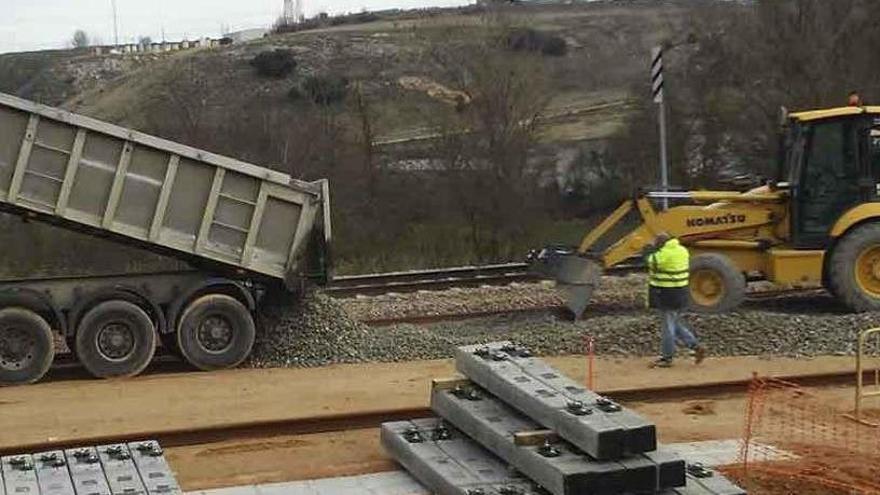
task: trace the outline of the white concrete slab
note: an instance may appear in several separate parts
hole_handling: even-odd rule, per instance
[[[741,440],[719,440],[717,441],[705,441],[688,443],[666,444],[667,448],[684,458],[689,464],[700,463],[710,467],[734,464],[739,462],[741,453]],[[768,461],[794,459],[795,455],[769,445],[757,444],[750,448],[749,461]]]
[[[426,489],[404,471],[395,471],[358,476],[278,483],[255,486],[234,487],[192,492],[186,495],[429,495]]]
[[[255,486],[246,486],[191,492],[185,495],[430,495],[428,491],[404,471],[395,471],[358,476],[280,483]],[[678,453],[689,463],[702,463],[707,466],[714,467],[738,462],[740,453],[740,440],[722,440],[685,443],[665,444],[667,450]],[[765,445],[759,445],[750,457],[756,460],[778,460],[794,458],[793,454]]]

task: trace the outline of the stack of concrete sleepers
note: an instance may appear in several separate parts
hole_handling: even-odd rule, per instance
[[[700,495],[737,495],[745,493],[720,475],[700,466],[689,466],[680,458],[657,444],[655,426],[637,414],[582,387],[521,348],[503,342],[486,345],[459,347],[456,356],[457,369],[468,378],[433,381],[431,405],[438,418],[383,424],[381,440],[393,457],[413,475],[438,495],[514,495],[518,494],[589,495],[654,493]]]
[[[0,495],[181,495],[181,491],[158,443],[150,441],[53,451],[4,457],[0,458]]]

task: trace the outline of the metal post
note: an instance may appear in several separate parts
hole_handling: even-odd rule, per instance
[[[112,7],[114,20],[114,46],[117,47],[119,46],[118,21],[117,8],[116,4],[116,0],[111,0]]]
[[[658,114],[660,134],[660,148],[661,184],[663,192],[666,193],[669,191],[668,166],[667,151],[667,140],[666,111],[665,100],[661,100],[658,106]],[[668,210],[668,197],[662,198],[662,206],[663,210]]]
[[[663,63],[662,58],[663,51],[661,46],[657,46],[652,49],[651,58],[651,70],[652,92],[654,102],[658,104],[658,116],[660,131],[660,149],[661,186],[664,193],[668,192],[669,187],[668,180],[667,143],[666,117],[664,91]],[[664,196],[662,199],[662,210],[668,210],[668,198]]]

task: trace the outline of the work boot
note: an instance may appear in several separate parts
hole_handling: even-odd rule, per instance
[[[661,357],[651,363],[649,367],[652,368],[672,368],[673,362],[671,358]]]
[[[693,352],[694,360],[695,364],[698,365],[702,363],[705,359],[706,355],[706,351],[704,347],[699,344],[693,348]]]

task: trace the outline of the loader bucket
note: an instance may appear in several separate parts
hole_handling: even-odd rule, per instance
[[[529,255],[530,269],[541,276],[555,280],[565,299],[567,309],[573,314],[575,319],[580,318],[588,305],[593,291],[600,281],[602,272],[601,265],[594,260],[583,256],[572,250],[561,248],[546,248],[539,251],[534,251]]]

